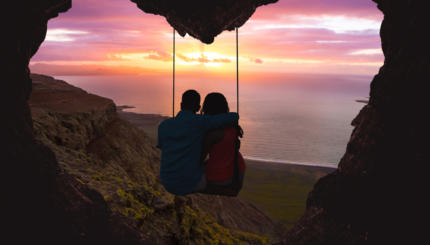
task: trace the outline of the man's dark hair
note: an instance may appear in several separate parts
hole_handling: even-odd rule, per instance
[[[183,93],[182,98],[181,106],[181,110],[189,110],[195,113],[200,110],[200,95],[197,91],[193,90],[188,90]]]

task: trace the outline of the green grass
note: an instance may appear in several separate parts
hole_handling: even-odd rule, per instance
[[[265,211],[270,216],[280,221],[285,224],[287,228],[291,228],[296,221],[303,215],[306,207],[306,201],[308,194],[312,189],[316,181],[321,177],[335,169],[281,164],[259,163],[251,161],[246,161],[248,162],[244,186],[239,196],[250,201],[259,208]]]

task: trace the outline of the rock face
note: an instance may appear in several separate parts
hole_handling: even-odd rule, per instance
[[[285,244],[383,244],[418,243],[420,237],[424,235],[418,221],[421,212],[425,209],[422,194],[426,192],[423,181],[426,177],[425,165],[430,163],[430,158],[428,153],[429,125],[427,93],[430,79],[430,30],[428,26],[430,19],[428,13],[430,6],[427,1],[399,1],[377,0],[378,7],[385,15],[380,32],[385,59],[384,65],[371,83],[370,100],[351,124],[355,127],[345,153],[336,172],[320,179],[308,197],[306,213],[286,237]]]
[[[159,180],[160,152],[145,133],[119,117],[114,103],[109,99],[88,93],[83,90],[47,76],[32,74],[33,90],[29,101],[34,127],[34,137],[54,152],[59,164],[60,171],[68,174],[68,180],[74,181],[71,188],[67,183],[57,183],[58,187],[65,190],[66,197],[62,200],[64,208],[72,208],[79,212],[79,207],[73,207],[80,198],[70,190],[82,188],[83,184],[91,188],[81,194],[82,198],[95,198],[100,206],[94,209],[97,213],[103,210],[109,214],[111,209],[116,217],[128,222],[130,226],[145,234],[144,239],[159,244],[192,244],[235,243],[262,244],[268,241],[279,241],[281,229],[263,213],[253,206],[236,198],[227,198],[214,196],[192,195],[185,197],[176,197],[165,191]],[[83,212],[75,215],[83,219],[94,219]]]
[[[132,220],[114,215],[107,206],[101,195],[63,171],[59,168],[56,157],[50,149],[34,139],[33,130],[33,124],[29,109],[28,102],[32,87],[32,83],[29,73],[28,64],[30,59],[35,53],[46,35],[47,21],[59,13],[67,10],[71,5],[71,1],[49,0],[44,1],[20,1],[6,4],[7,11],[15,18],[11,23],[2,22],[6,34],[2,48],[4,62],[1,67],[3,86],[0,97],[4,108],[4,115],[1,121],[2,168],[0,182],[0,187],[2,199],[0,206],[2,231],[1,236],[3,243],[28,244],[34,243],[43,244],[150,244],[150,242],[145,242],[141,232],[134,228]]]
[[[9,23],[3,22],[5,35],[2,51],[4,63],[1,68],[3,85],[1,92],[1,101],[4,106],[4,116],[1,123],[2,157],[2,173],[0,184],[2,200],[0,209],[2,213],[1,226],[3,227],[1,239],[16,244],[36,243],[55,244],[61,244],[114,243],[120,241],[138,244],[141,239],[139,233],[118,222],[119,226],[117,229],[128,236],[122,239],[118,237],[120,233],[112,234],[110,224],[115,219],[99,194],[95,193],[85,185],[78,183],[68,175],[60,171],[54,154],[45,146],[34,140],[32,129],[32,121],[27,101],[31,91],[31,80],[29,76],[28,62],[44,39],[46,32],[46,26],[48,19],[56,16],[59,12],[66,11],[71,5],[71,1],[26,1],[25,3],[15,2],[6,5],[8,12],[14,16],[14,21]]]
[[[170,25],[182,36],[187,34],[205,43],[209,44],[213,42],[215,37],[223,31],[227,30],[231,31],[238,27],[242,26],[252,15],[259,6],[277,2],[279,0],[222,0],[212,1],[184,0],[180,1],[176,0],[132,0],[141,9],[145,12],[164,16]]]

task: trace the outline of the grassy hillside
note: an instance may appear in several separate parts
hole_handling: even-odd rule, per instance
[[[247,169],[244,186],[242,191],[239,197],[249,200],[272,217],[279,220],[289,228],[302,216],[305,210],[307,195],[317,180],[321,177],[335,170],[330,168],[293,165],[269,163],[263,163],[247,160]]]

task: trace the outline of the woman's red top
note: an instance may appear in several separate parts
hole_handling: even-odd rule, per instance
[[[213,181],[220,182],[228,180],[233,177],[234,165],[235,147],[237,136],[237,131],[235,127],[225,127],[224,130],[224,136],[221,142],[214,144],[211,148],[209,152],[209,158],[208,163],[205,170],[206,176],[209,181]],[[238,156],[239,170],[240,173],[245,171],[245,163],[243,157],[239,152]]]

